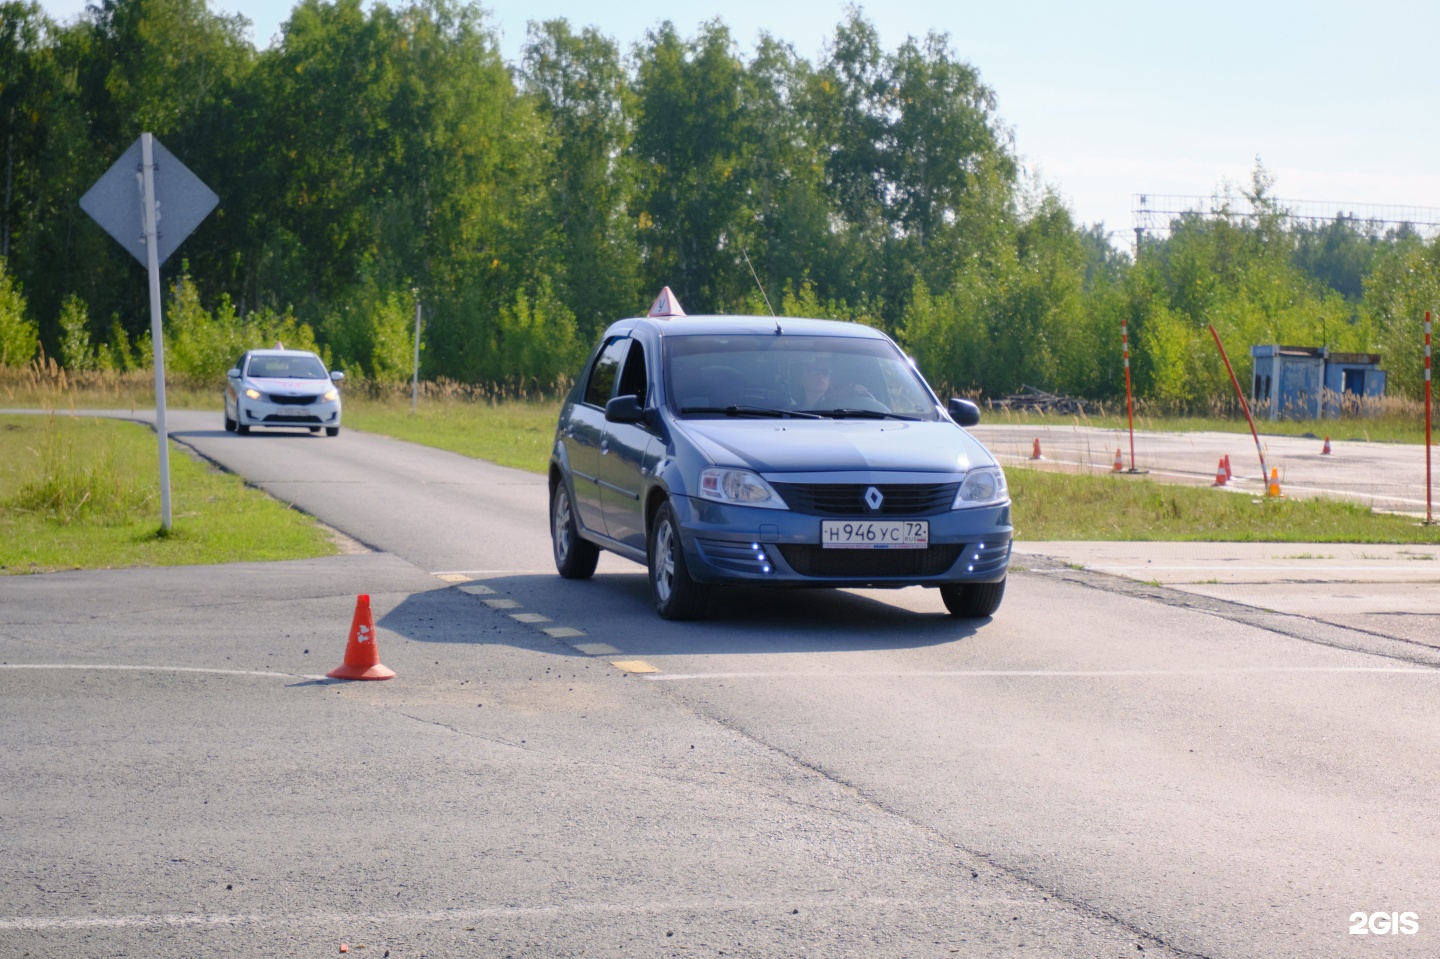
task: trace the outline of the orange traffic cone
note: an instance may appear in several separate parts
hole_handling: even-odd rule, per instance
[[[1233,480],[1234,476],[1229,456],[1226,454],[1222,460],[1227,480]]]
[[[1042,457],[1039,438],[1035,438],[1033,442],[1032,454],[1031,459],[1036,460],[1042,459]]]
[[[1278,475],[1278,468],[1271,468],[1271,474],[1267,491],[1267,495],[1273,497],[1281,497],[1282,495]]]
[[[384,680],[396,677],[395,672],[380,664],[375,634],[375,627],[368,594],[357,595],[357,603],[347,644],[343,663],[326,674],[332,678],[351,680]]]
[[[1120,472],[1124,470],[1121,450],[1117,448],[1112,466],[1112,472]]]
[[[1332,453],[1330,441],[1330,437],[1328,435],[1325,439],[1321,454],[1324,455],[1331,455]]]
[[[1229,478],[1227,474],[1225,461],[1222,456],[1217,465],[1217,469],[1213,485],[1217,487],[1226,485]]]

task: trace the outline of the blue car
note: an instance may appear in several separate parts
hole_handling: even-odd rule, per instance
[[[601,548],[647,565],[655,608],[668,621],[702,617],[713,586],[819,587],[937,587],[949,612],[960,617],[990,617],[1003,598],[1013,533],[1006,478],[993,456],[964,429],[980,420],[977,406],[959,398],[943,406],[905,355],[884,333],[858,324],[815,319],[684,315],[667,289],[648,317],[621,320],[608,327],[561,407],[549,470],[551,533],[559,575],[578,580],[593,575]]]

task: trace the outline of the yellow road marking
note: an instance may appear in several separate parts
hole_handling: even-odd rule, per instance
[[[440,580],[450,583],[463,583],[471,581],[471,577],[461,574],[436,574]]]
[[[659,669],[643,661],[637,660],[631,661],[612,661],[611,665],[624,671],[636,673],[660,673]]]

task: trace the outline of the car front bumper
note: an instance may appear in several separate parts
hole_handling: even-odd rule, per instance
[[[677,516],[690,575],[698,582],[715,585],[762,585],[836,587],[891,587],[1000,582],[1007,574],[1013,532],[1009,504],[904,517],[821,516],[790,511],[736,506],[676,495],[670,499]],[[926,519],[929,523],[929,547],[922,549],[838,549],[821,547],[822,519]]]
[[[249,427],[338,427],[340,423],[340,404],[339,400],[321,401],[303,405],[282,404],[244,398],[237,402],[237,417],[240,424]]]

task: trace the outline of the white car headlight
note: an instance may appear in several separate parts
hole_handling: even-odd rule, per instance
[[[244,392],[245,396],[254,400],[258,400],[262,398],[262,394],[252,387],[250,388],[246,388]]]
[[[718,467],[710,467],[701,471],[699,489],[700,497],[738,505],[777,509],[789,508],[770,485],[758,475],[748,470]]]
[[[338,397],[338,390],[334,389],[330,389],[323,394],[321,398],[324,401],[335,401]]]
[[[988,467],[971,470],[958,490],[952,509],[970,508],[997,504],[1005,501],[1008,497],[1008,488],[1003,471],[998,467]]]

